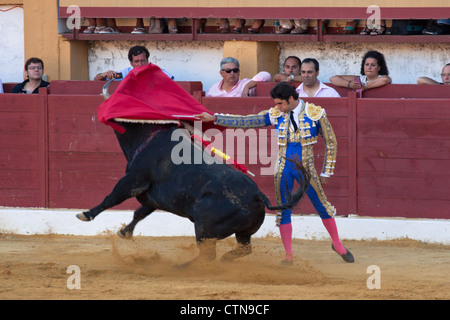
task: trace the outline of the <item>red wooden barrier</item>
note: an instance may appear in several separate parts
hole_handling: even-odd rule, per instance
[[[103,87],[106,82],[104,81],[76,81],[56,80],[51,82],[49,89],[49,94],[84,95],[101,95]],[[176,81],[176,83],[182,87],[190,94],[194,94],[194,92],[203,90],[203,84],[199,81]],[[109,91],[112,94],[120,83],[120,81],[116,81],[110,84]]]
[[[59,80],[51,81],[48,92],[50,94],[82,95],[101,95],[103,87],[106,82],[104,81],[89,81]],[[198,81],[176,81],[176,83],[186,90],[189,94],[193,94],[197,92],[201,92],[203,88],[202,82]],[[12,90],[17,83],[3,83],[3,88],[5,93],[11,93]],[[111,84],[108,91],[112,94],[116,89],[120,83],[120,81],[116,81]]]
[[[6,93],[11,93],[12,89],[19,83],[3,83],[3,92]]]
[[[358,136],[357,148],[358,188],[358,209],[360,213],[369,213],[374,216],[398,216],[416,218],[450,218],[449,206],[450,174],[448,170],[450,166],[450,100],[408,100],[372,99],[359,99],[358,104],[358,120],[357,124]]]
[[[424,99],[450,99],[450,86],[438,85],[418,85],[396,84],[391,84],[385,86],[373,89],[363,92],[363,98],[396,98],[415,99],[419,98]]]
[[[0,129],[0,206],[46,207],[47,170],[46,166],[47,146],[46,95],[22,95],[0,94],[0,116],[3,122]]]
[[[355,93],[343,98],[317,98],[308,100],[324,107],[335,131],[338,141],[338,156],[335,175],[325,187],[325,191],[330,200],[337,208],[339,215],[356,214],[363,216],[390,216],[422,218],[450,218],[448,193],[450,177],[446,169],[450,166],[450,99],[357,99]],[[44,87],[39,95],[20,95],[0,94],[0,114],[4,120],[0,130],[0,206],[44,207],[57,208],[88,208],[98,204],[124,174],[125,160],[111,128],[100,123],[97,119],[97,107],[104,100],[100,95],[86,95],[48,94]],[[264,192],[275,202],[273,176],[262,174],[261,170],[270,166],[270,154],[275,156],[276,148],[272,152],[271,127],[251,131],[246,141],[244,162],[256,176],[255,180]],[[270,97],[238,98],[213,98],[199,97],[204,105],[212,111],[234,114],[247,114],[256,113],[274,105]],[[317,158],[316,166],[321,169],[323,156],[323,142],[315,146]],[[295,212],[314,213],[309,200],[305,199]],[[223,150],[238,158],[244,155],[236,144],[231,150]],[[134,209],[138,204],[133,198],[117,208]],[[265,145],[268,157],[262,157],[260,151]],[[256,157],[256,163],[248,163]],[[226,135],[225,140],[233,138]]]
[[[49,89],[49,94],[56,95],[54,94],[63,95],[101,95],[103,87],[106,82],[104,81],[74,81],[56,80],[51,82]],[[110,93],[113,93],[121,82],[120,81],[112,82],[109,88]]]

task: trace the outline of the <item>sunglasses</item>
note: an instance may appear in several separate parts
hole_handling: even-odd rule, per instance
[[[235,73],[237,73],[241,70],[238,68],[235,68],[231,69],[223,69],[221,70],[227,73],[231,73],[233,71]]]

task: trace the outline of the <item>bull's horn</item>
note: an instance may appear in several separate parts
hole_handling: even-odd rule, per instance
[[[116,80],[114,79],[112,79],[108,81],[104,86],[102,92],[102,94],[105,100],[107,100],[111,96],[108,91],[109,85],[114,81]]]

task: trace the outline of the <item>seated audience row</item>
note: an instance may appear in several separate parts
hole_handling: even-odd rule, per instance
[[[285,59],[283,66],[283,72],[275,75],[272,81],[279,82],[288,82],[298,86],[296,90],[301,97],[339,97],[338,93],[332,88],[318,80],[319,72],[319,62],[313,58],[307,58],[302,61],[297,56],[290,56]],[[233,57],[225,57],[220,63],[219,75],[223,78],[207,90],[206,97],[244,97],[256,95],[256,82],[268,82],[272,80],[270,73],[261,71],[251,79],[240,79],[240,62]],[[383,86],[392,82],[384,55],[377,51],[368,51],[363,57],[361,64],[360,75],[336,75],[330,78],[330,82],[336,86],[363,91]],[[11,93],[38,93],[40,87],[47,87],[51,84],[43,80],[44,70],[44,62],[38,58],[29,58],[25,64],[24,73],[26,80],[14,87]],[[95,76],[94,80],[101,81],[112,79],[122,80],[132,69],[149,64],[149,51],[143,46],[135,46],[129,49],[128,57],[131,66],[118,72],[111,70],[100,73]],[[417,79],[417,84],[435,84],[450,85],[450,62],[444,66],[441,73],[442,84],[428,77],[421,77]],[[176,79],[170,73],[162,69],[165,74],[173,80]],[[0,79],[0,93],[4,92]]]
[[[85,34],[115,34],[119,33],[118,28],[116,23],[116,19],[112,18],[104,19],[106,18],[88,18],[89,26],[82,32]],[[163,33],[178,33],[178,31],[176,19],[168,19],[168,25],[165,19],[159,18],[151,18],[150,21],[148,33],[156,33],[154,34]],[[147,33],[147,31],[144,25],[144,18],[136,18],[136,25],[131,34],[143,34]]]
[[[366,90],[382,86],[391,83],[391,78],[387,75],[389,74],[384,55],[376,51],[369,51],[363,57],[361,65],[361,76],[353,75],[337,75],[330,78],[330,82],[335,85],[341,87],[346,87],[355,90]],[[335,96],[329,88],[325,88],[327,93],[323,93],[324,84],[317,80],[319,72],[319,63],[316,59],[308,58],[301,62],[299,58],[290,56],[284,61],[284,73],[280,73],[274,76],[274,81],[303,82],[306,86],[307,96]],[[311,78],[313,79],[314,87],[312,87]],[[303,86],[301,84],[299,88]]]
[[[308,33],[308,19],[296,19],[292,20],[288,19],[281,19],[276,21],[276,25],[279,25],[275,32],[279,34],[285,34],[289,33],[294,34],[301,34]],[[265,19],[254,19],[252,25],[248,30],[248,33],[261,33],[265,23]],[[220,21],[219,33],[230,33],[230,24],[228,18],[221,18]],[[232,31],[235,33],[243,33],[244,27],[246,23],[246,19],[236,19],[236,24]],[[202,25],[206,24],[206,19],[202,19]]]
[[[392,27],[387,30],[386,20],[380,19],[373,25],[371,20],[367,20],[363,29],[359,34],[364,35],[403,34],[410,34],[407,28],[420,28],[419,32],[426,35],[437,35],[450,34],[450,19],[443,19],[429,22],[427,27],[422,24],[427,22],[422,20],[417,20],[415,24],[409,25],[411,20],[393,20]],[[144,18],[136,18],[136,25],[131,34],[162,33],[169,33],[174,34],[178,33],[177,18],[172,18],[167,19],[161,18],[150,18],[149,23],[148,32],[144,24]],[[274,21],[274,32],[278,34],[304,34],[309,32],[309,19],[279,19]],[[85,34],[115,34],[119,33],[115,18],[88,18],[89,24],[87,28],[82,32]],[[246,23],[246,19],[236,19],[235,27],[231,30],[229,18],[221,18],[219,27],[217,31],[223,34],[232,32],[238,34],[243,33]],[[247,33],[261,33],[265,24],[265,19],[254,19],[251,27],[247,29]],[[345,34],[354,34],[359,20],[347,20],[342,32]],[[206,18],[198,19],[198,32],[203,34],[207,20]],[[326,25],[328,20],[322,21]],[[419,34],[415,32],[411,34]]]

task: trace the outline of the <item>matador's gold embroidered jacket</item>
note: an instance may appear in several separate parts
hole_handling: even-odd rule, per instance
[[[282,112],[276,107],[261,112],[255,115],[242,116],[230,115],[216,114],[217,118],[216,124],[227,127],[240,128],[254,128],[274,125],[277,131],[279,149],[278,162],[284,157],[285,159],[288,145],[296,143],[301,145],[301,153],[297,155],[300,156],[304,166],[308,169],[314,166],[314,160],[313,145],[318,142],[319,133],[323,136],[326,150],[324,164],[320,175],[328,177],[334,174],[337,152],[337,141],[331,125],[327,117],[324,109],[311,103],[305,103],[300,99],[298,108],[302,108],[298,118],[298,131],[294,133],[290,125],[289,114]]]

